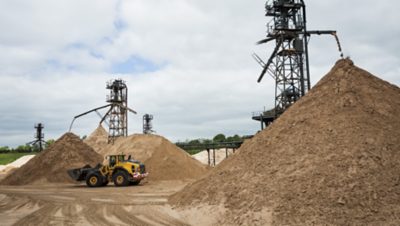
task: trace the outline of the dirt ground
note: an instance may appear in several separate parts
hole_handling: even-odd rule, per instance
[[[17,186],[0,186],[0,217],[1,221],[0,225],[112,225],[136,225],[140,226],[151,225],[205,225],[210,224],[210,219],[203,217],[199,219],[184,213],[193,213],[193,211],[178,211],[171,208],[167,203],[168,197],[173,193],[183,188],[189,181],[169,181],[145,182],[137,186],[121,187],[114,187],[113,183],[105,187],[97,188],[89,188],[84,184],[79,185],[74,184],[41,185]]]

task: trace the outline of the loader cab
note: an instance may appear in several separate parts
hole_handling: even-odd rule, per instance
[[[125,155],[111,155],[107,156],[109,160],[109,165],[111,168],[118,164],[118,163],[126,161],[125,160]]]
[[[125,155],[118,155],[117,157],[119,162],[121,162],[125,161]]]

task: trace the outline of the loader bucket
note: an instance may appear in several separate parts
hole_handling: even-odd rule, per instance
[[[85,178],[87,173],[87,169],[89,169],[92,167],[89,165],[85,165],[84,167],[80,168],[78,168],[67,170],[68,175],[73,179],[77,181],[81,181],[86,179]]]

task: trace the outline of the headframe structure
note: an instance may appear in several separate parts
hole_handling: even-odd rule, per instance
[[[35,140],[28,143],[26,144],[31,145],[39,145],[37,146],[39,150],[40,151],[42,151],[43,150],[46,143],[44,139],[44,132],[43,134],[44,124],[42,123],[38,123],[34,125],[34,127],[36,130],[35,134],[34,135]]]
[[[143,134],[150,134],[154,132],[153,127],[152,121],[153,119],[153,115],[149,114],[145,114],[144,116],[143,114]]]
[[[108,125],[108,143],[113,143],[117,137],[126,136],[128,135],[128,112],[136,114],[136,111],[132,110],[127,106],[128,100],[128,89],[126,83],[121,79],[110,80],[106,85],[106,89],[110,89],[110,94],[106,96],[106,101],[109,104],[99,107],[93,109],[78,115],[74,117],[72,122],[70,126],[70,131],[75,120],[80,117],[95,111],[101,118],[100,124],[105,123]],[[98,111],[105,108],[110,108],[103,117]]]
[[[342,58],[343,56],[338,38],[335,30],[313,31],[308,31],[306,25],[306,7],[303,0],[271,0],[266,2],[265,7],[267,17],[272,17],[272,19],[267,25],[267,37],[256,44],[263,44],[275,41],[275,46],[270,57],[266,63],[257,55],[253,54],[254,59],[261,65],[263,69],[257,81],[261,82],[265,74],[270,75],[275,81],[275,104],[273,110],[265,111],[260,114],[253,114],[253,119],[261,122],[263,129],[263,122],[266,126],[280,115],[295,102],[307,93],[311,87],[308,46],[310,36],[315,34],[319,35],[324,34],[334,35]]]

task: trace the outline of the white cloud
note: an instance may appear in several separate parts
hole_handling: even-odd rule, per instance
[[[61,46],[67,43],[79,42],[88,43],[96,41],[103,36],[112,32],[114,28],[113,21],[116,15],[115,5],[116,1],[110,0],[89,0],[81,1],[61,0],[57,1],[47,0],[34,0],[30,1],[22,0],[5,0],[0,3],[1,12],[0,17],[0,25],[6,32],[2,33],[0,41],[4,44],[11,45],[15,45],[27,47],[32,46]]]

